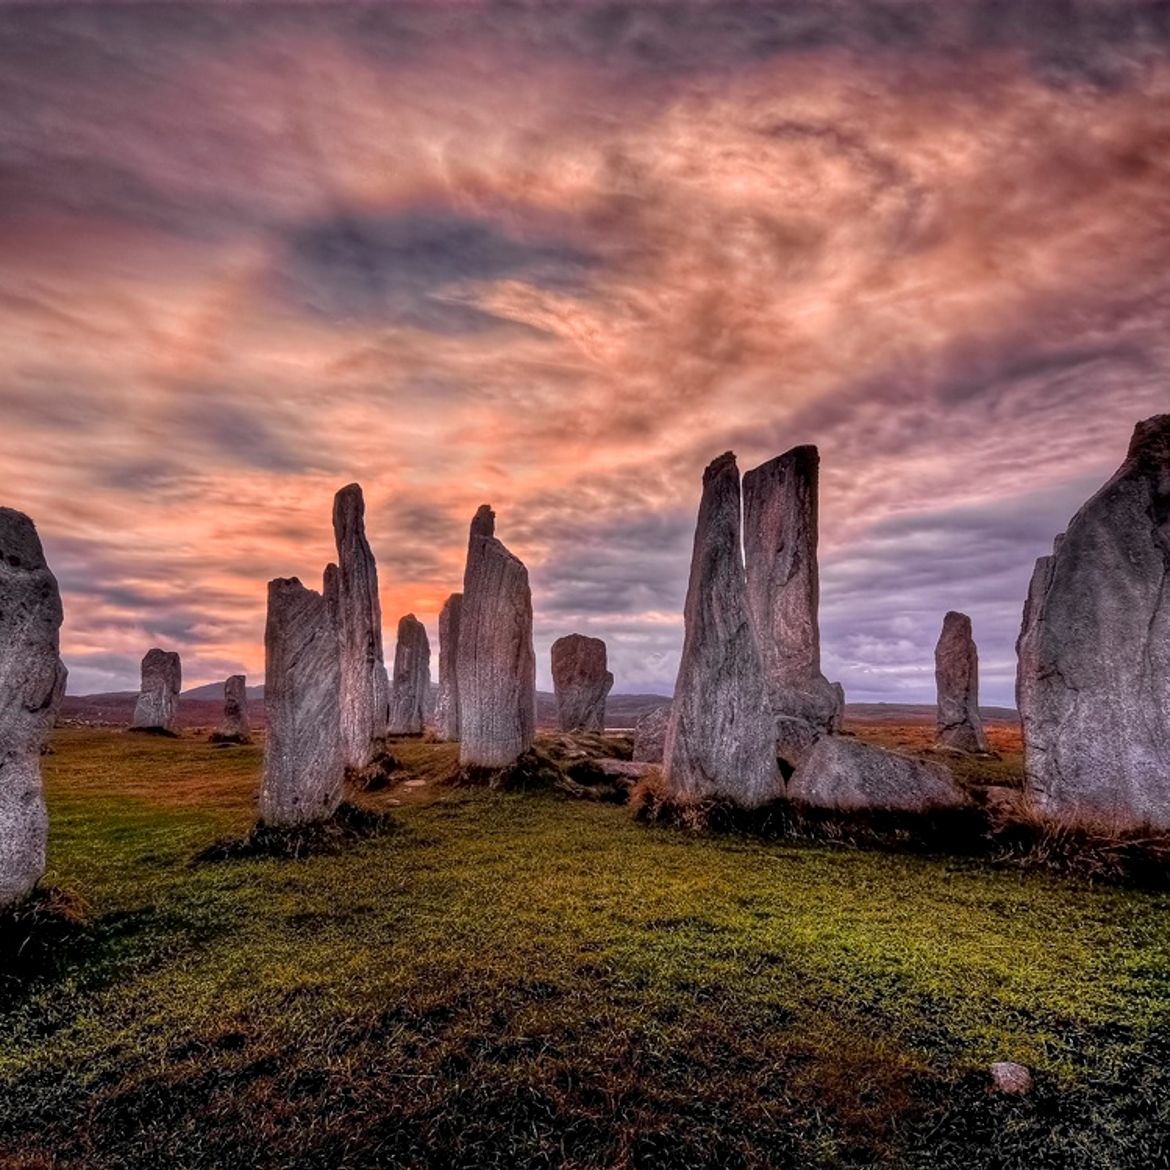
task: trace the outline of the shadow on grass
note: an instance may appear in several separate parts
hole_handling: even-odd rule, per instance
[[[196,854],[192,861],[194,865],[261,858],[304,859],[312,856],[334,854],[359,841],[400,832],[400,825],[389,814],[367,809],[351,803],[343,803],[328,820],[293,827],[276,827],[258,823],[242,838],[230,838],[213,843]]]

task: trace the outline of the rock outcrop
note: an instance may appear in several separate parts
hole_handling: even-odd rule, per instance
[[[633,761],[644,763],[662,763],[664,755],[665,739],[671,716],[671,703],[653,709],[637,719],[634,731]]]
[[[259,807],[260,820],[267,825],[289,827],[327,819],[336,809],[342,799],[345,769],[339,706],[340,684],[340,658],[338,637],[327,600],[294,578],[269,581],[265,646],[266,655],[265,696],[268,726]]]
[[[178,653],[151,648],[141,662],[141,685],[130,727],[131,731],[170,735],[178,735],[177,712],[181,683],[181,661]]]
[[[799,446],[743,475],[744,508],[744,539],[748,602],[758,635],[772,713],[777,721],[777,754],[789,770],[796,765],[819,736],[831,732],[838,717],[839,697],[821,671],[819,623],[818,514],[819,455],[815,446]]]
[[[338,558],[337,567],[327,574],[326,592],[334,609],[340,648],[341,694],[341,731],[347,767],[359,772],[384,752],[389,719],[389,682],[384,662],[381,611],[376,563],[366,537],[364,521],[365,508],[362,490],[356,482],[337,491],[334,501],[333,522]]]
[[[811,807],[849,812],[866,811],[891,811],[922,813],[966,807],[968,799],[947,768],[937,763],[921,761],[850,738],[831,736],[821,739],[811,748],[788,782],[787,795],[791,801]]]
[[[936,741],[940,747],[965,752],[986,753],[989,749],[978,705],[978,652],[973,638],[971,617],[951,610],[945,616],[941,633],[935,649],[935,666],[938,711]]]
[[[224,684],[224,714],[220,725],[210,737],[212,742],[227,744],[248,744],[252,742],[250,720],[247,706],[246,679],[244,675],[228,676]]]
[[[47,564],[35,526],[25,514],[0,507],[0,910],[20,902],[30,893],[45,871],[48,821],[41,780],[40,759],[64,692],[66,672],[59,656],[59,631],[62,621],[62,606],[57,583]]]
[[[435,720],[436,733],[441,740],[452,742],[458,741],[460,734],[459,701],[457,674],[458,648],[462,601],[462,593],[452,593],[445,601],[439,616],[439,681]]]
[[[607,649],[603,640],[579,634],[570,634],[555,641],[551,648],[551,666],[560,730],[598,732],[604,731],[606,699],[613,685],[613,675],[607,669]]]
[[[684,642],[664,748],[664,786],[672,799],[685,803],[713,798],[724,799],[750,809],[783,794],[783,787],[777,768],[775,723],[771,713],[765,672],[749,610],[744,566],[741,554],[740,483],[735,457],[728,451],[705,469],[684,614]]]
[[[488,505],[481,506],[471,524],[459,626],[457,669],[460,735],[460,762],[464,767],[503,768],[511,765],[533,742],[535,727],[535,656],[532,638],[532,609],[528,573],[523,563],[494,536],[494,514]]]
[[[390,733],[397,735],[420,735],[424,730],[430,696],[430,646],[425,626],[411,613],[401,618],[398,624],[391,703]]]
[[[1039,559],[1033,575],[1018,645],[1017,701],[1024,730],[1026,787],[1032,802],[1042,814],[1062,819],[1170,828],[1170,417],[1169,413],[1146,420],[1136,426],[1126,460],[1114,476],[1079,511],[1049,557]]]

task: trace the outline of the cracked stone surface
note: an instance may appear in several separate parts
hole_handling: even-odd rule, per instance
[[[937,743],[964,752],[985,752],[989,751],[978,704],[978,657],[970,616],[950,610],[945,616],[941,633],[935,649],[935,669],[937,689]]]
[[[247,707],[246,684],[246,675],[233,675],[226,679],[224,686],[224,711],[223,718],[213,737],[217,742],[246,744],[251,742],[251,726]]]
[[[177,712],[182,676],[180,655],[153,647],[144,657],[141,664],[141,685],[130,726],[132,730],[165,732],[173,735],[177,734]]]
[[[411,613],[400,619],[398,626],[391,703],[390,733],[400,735],[421,735],[425,725],[430,694],[430,646],[425,626]]]
[[[462,603],[462,593],[452,593],[445,601],[439,616],[439,682],[435,716],[436,732],[441,740],[452,742],[459,740],[460,728],[457,670],[459,631]]]
[[[661,763],[663,759],[666,734],[671,714],[671,704],[667,703],[648,712],[637,719],[635,725],[632,759],[636,762],[651,763]]]
[[[45,871],[48,821],[41,780],[41,755],[65,691],[66,670],[59,656],[59,634],[63,613],[57,581],[47,565],[37,530],[29,517],[12,509],[0,508],[0,908],[12,906],[29,895]]]
[[[1024,730],[1026,785],[1032,804],[1044,814],[1063,819],[1088,819],[1116,825],[1170,827],[1170,428],[1170,415],[1159,415],[1137,424],[1126,460],[1112,478],[1080,509],[1050,555],[1038,561],[1032,578],[1018,643],[1017,701]]]
[[[555,641],[551,648],[551,665],[560,731],[604,731],[606,700],[614,681],[613,675],[607,669],[607,649],[603,640],[579,634],[570,634]]]

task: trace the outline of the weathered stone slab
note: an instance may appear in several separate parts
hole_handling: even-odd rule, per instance
[[[177,712],[181,683],[181,661],[178,653],[151,648],[141,662],[141,686],[130,726],[130,730],[174,735],[178,733]]]
[[[635,762],[659,763],[663,761],[666,735],[671,715],[671,704],[667,703],[650,711],[638,718],[635,724],[633,753],[632,758]]]
[[[684,642],[664,748],[665,789],[681,803],[720,797],[750,809],[781,795],[784,789],[777,769],[775,725],[770,708],[765,673],[749,609],[741,545],[739,472],[733,454],[728,452],[711,463],[704,474],[684,616]]]
[[[62,621],[62,606],[57,581],[47,565],[37,530],[29,517],[12,509],[0,508],[0,910],[27,898],[45,871],[48,821],[41,780],[40,759],[64,692],[66,670],[59,656],[59,631]]]
[[[815,446],[799,446],[746,473],[743,479],[744,507],[744,540],[748,602],[759,640],[771,708],[776,719],[787,721],[777,734],[778,755],[791,769],[814,740],[834,729],[840,698],[821,671],[819,621],[818,517],[819,454]],[[795,733],[790,721],[799,719],[811,725],[809,734]]]
[[[453,593],[446,599],[439,616],[439,684],[436,705],[436,733],[441,740],[452,742],[458,741],[460,734],[459,702],[457,671],[459,632],[463,594]]]
[[[613,685],[613,676],[607,669],[607,652],[604,640],[572,633],[557,640],[551,647],[551,666],[560,729],[564,731],[579,731],[600,732],[604,730],[606,699]]]
[[[246,679],[245,675],[228,676],[224,684],[224,714],[220,725],[210,738],[212,742],[228,744],[248,744],[252,742],[250,721],[247,704]]]
[[[391,705],[390,733],[398,735],[417,735],[422,733],[426,722],[430,691],[430,646],[425,626],[412,613],[400,618],[398,626]]]
[[[260,821],[273,826],[293,826],[329,818],[341,802],[346,768],[341,735],[340,709],[340,658],[338,637],[326,599],[294,578],[272,580],[268,588],[268,611],[265,638],[266,661],[265,694],[268,725],[259,808]]]
[[[535,727],[535,655],[532,638],[532,609],[528,573],[523,563],[494,536],[494,512],[483,504],[471,523],[459,627],[457,670],[461,764],[468,767],[503,768],[512,764],[533,742]]]
[[[964,752],[985,752],[989,750],[978,705],[978,652],[973,638],[971,617],[951,610],[945,616],[941,633],[935,651],[938,714],[937,719],[937,742],[942,746]]]
[[[1121,469],[1078,511],[1050,557],[1041,558],[1032,579],[1018,646],[1017,700],[1024,731],[1027,788],[1032,803],[1042,814],[1068,820],[1091,820],[1118,826],[1170,827],[1170,413],[1139,422]]]
[[[830,736],[817,740],[788,782],[787,795],[791,801],[812,807],[849,811],[897,811],[919,813],[964,807],[970,802],[948,769],[940,764],[918,760],[846,737]]]
[[[376,563],[365,534],[365,506],[361,487],[354,482],[339,490],[334,498],[333,522],[338,558],[336,568],[327,572],[326,591],[335,607],[340,650],[341,692],[341,731],[347,767],[360,772],[386,749],[384,743],[388,729],[390,696],[383,652],[382,620]]]

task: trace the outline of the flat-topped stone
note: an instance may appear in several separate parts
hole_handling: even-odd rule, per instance
[[[182,677],[180,655],[153,647],[144,657],[141,664],[141,686],[130,726],[130,730],[172,735],[178,732],[177,714]]]

